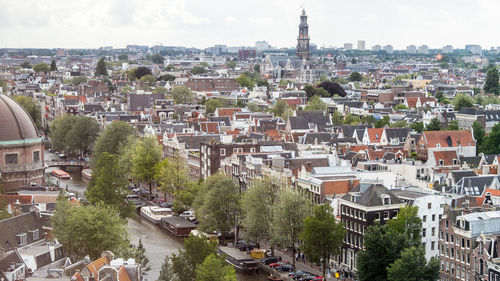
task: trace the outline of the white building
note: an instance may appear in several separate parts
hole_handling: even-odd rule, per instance
[[[357,43],[357,49],[360,50],[365,50],[365,40],[358,40]]]
[[[429,54],[429,47],[426,45],[421,45],[420,47],[419,45],[418,52],[419,54],[423,54],[425,55]]]
[[[416,54],[417,52],[417,47],[415,45],[411,45],[406,48],[406,52],[410,54]]]
[[[387,52],[388,54],[392,54],[394,50],[392,45],[385,45],[383,48],[383,50]]]
[[[453,46],[449,45],[447,45],[442,48],[442,52],[446,54],[454,52],[453,51]]]
[[[375,45],[373,46],[372,47],[372,51],[377,52],[382,50],[382,46],[380,45]]]
[[[426,259],[429,260],[433,257],[438,256],[439,252],[438,246],[439,232],[439,221],[444,212],[444,206],[446,202],[446,199],[443,195],[435,194],[433,190],[428,189],[412,188],[408,188],[399,190],[392,190],[393,193],[409,205],[418,207],[418,215],[422,222],[422,245],[424,246]]]
[[[353,48],[353,44],[351,43],[344,43],[344,50],[352,50]]]

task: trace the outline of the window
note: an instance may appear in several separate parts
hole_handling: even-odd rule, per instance
[[[445,222],[445,228],[448,229],[448,224],[449,224],[447,219]]]
[[[440,166],[444,165],[444,160],[440,159],[439,160],[439,164]]]
[[[437,228],[433,227],[432,226],[431,232],[431,236],[435,236],[435,229]]]
[[[375,220],[380,220],[380,213],[376,212],[378,213],[375,213]]]
[[[250,152],[253,153],[255,152],[255,148],[253,146],[251,149],[250,147]]]
[[[14,153],[10,154],[5,154],[5,164],[8,165],[14,165],[18,164],[18,155],[17,153]]]
[[[426,222],[426,217],[428,216],[424,215],[422,221],[425,222]]]
[[[435,221],[436,217],[436,215],[434,213],[432,216],[432,221]]]
[[[469,248],[470,248],[470,240],[466,240],[466,247]]]
[[[384,219],[387,219],[385,220],[389,219],[389,213],[390,212],[386,211],[384,213]]]
[[[453,159],[453,165],[457,165],[458,163],[457,159]]]
[[[454,236],[452,233],[450,236],[450,242],[453,243],[454,243]]]
[[[432,251],[435,250],[435,243],[433,240],[431,243],[431,249]]]
[[[432,203],[428,203],[428,209],[431,209],[432,207]]]
[[[37,229],[33,229],[35,230],[31,230],[29,231],[32,236],[32,238],[34,241],[39,239],[39,230]]]
[[[33,151],[33,162],[39,162],[40,160],[40,151]]]
[[[225,156],[226,154],[226,150],[227,149],[223,148],[221,149],[220,150],[220,156]]]
[[[426,237],[426,228],[423,228],[422,231],[422,237]]]
[[[25,233],[21,233],[16,235],[18,239],[19,246],[23,246],[27,244],[27,234]]]

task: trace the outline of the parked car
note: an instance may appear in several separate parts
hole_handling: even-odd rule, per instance
[[[316,276],[312,275],[306,275],[298,279],[300,281],[310,281],[315,280]]]
[[[277,262],[282,261],[282,257],[280,256],[271,256],[273,257],[269,257],[262,260],[262,261],[264,265],[268,265],[272,263],[276,263]]]
[[[270,264],[269,267],[274,268],[278,267],[278,266],[286,264],[291,264],[287,261],[278,261],[280,262],[272,263]]]
[[[287,275],[292,278],[297,279],[302,276],[306,275],[310,275],[311,274],[303,270],[297,270],[299,271],[292,272]]]
[[[293,269],[292,265],[288,264],[284,264],[282,265],[281,265],[277,267],[276,268],[277,271],[285,272],[289,272],[293,270]]]
[[[256,246],[255,243],[249,242],[250,241],[240,240],[236,245],[237,248],[241,251],[250,251],[257,247]]]
[[[149,195],[149,191],[143,188],[140,188],[139,193],[141,196],[145,196]]]
[[[322,281],[325,279],[321,276],[317,276],[312,280],[317,281]]]
[[[159,204],[165,202],[166,200],[166,198],[164,197],[157,197],[152,201],[156,204]]]
[[[67,156],[63,153],[62,153],[58,155],[60,159],[65,159],[66,157]]]
[[[126,199],[139,199],[139,196],[136,194],[128,194],[126,197]]]
[[[196,219],[195,216],[195,212],[193,211],[186,211],[182,213],[179,216],[187,219],[191,221],[194,221]]]
[[[135,188],[131,190],[133,191],[131,192],[138,194],[139,194],[141,189],[139,188]]]
[[[172,208],[173,205],[172,202],[164,201],[166,202],[163,202],[159,203],[159,206],[163,208]]]

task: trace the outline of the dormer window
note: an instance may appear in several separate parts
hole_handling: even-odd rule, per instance
[[[25,233],[20,233],[16,235],[18,239],[19,246],[23,246],[27,244],[27,234]]]
[[[438,147],[441,147],[440,143],[438,143],[437,142],[436,147],[440,148]]]
[[[453,165],[457,165],[458,164],[458,160],[457,159],[453,159]]]
[[[221,149],[220,150],[220,156],[225,156],[226,154],[226,150],[227,149],[223,148]]]
[[[444,165],[444,160],[443,159],[439,159],[439,164],[440,166]]]
[[[391,203],[390,196],[386,194],[382,194],[381,197],[382,205],[390,205]]]
[[[39,230],[37,229],[33,229],[35,230],[30,230],[29,232],[34,242],[35,241],[39,239]]]

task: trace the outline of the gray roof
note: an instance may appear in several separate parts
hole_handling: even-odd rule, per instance
[[[364,133],[364,129],[366,128],[370,128],[373,126],[367,125],[342,125],[341,128],[342,128],[343,136],[346,137],[353,137],[354,133],[354,131],[358,129],[362,129]]]
[[[289,118],[290,122],[291,128],[295,130],[304,130],[311,129],[310,125],[315,125],[318,127],[318,131],[323,131],[327,128],[332,126],[331,121],[328,115],[327,115],[322,111],[297,111],[297,116],[293,116]]]
[[[496,234],[500,234],[500,211],[490,211],[488,212],[478,212],[466,214],[459,217],[457,219],[463,218],[467,222],[469,222],[469,229],[471,232],[472,237],[476,237],[482,234],[487,235]]]
[[[493,175],[491,176],[482,176],[464,177],[459,180],[456,185],[455,191],[454,193],[465,195],[478,196],[482,196],[484,192],[487,188],[495,188],[495,184],[497,187],[499,182],[500,176]]]
[[[392,192],[383,185],[381,184],[375,184],[361,183],[355,187],[347,194],[342,197],[342,199],[352,202],[352,198],[351,193],[360,193],[359,199],[354,203],[368,207],[373,206],[378,206],[383,205],[382,203],[381,196],[384,194],[389,196],[391,204],[400,204],[404,202],[400,199]]]
[[[461,179],[464,177],[473,177],[478,175],[473,171],[471,170],[457,170],[455,171],[451,171],[451,175],[453,179],[454,182],[456,183]],[[460,161],[462,161],[461,159]]]
[[[409,128],[386,128],[385,131],[387,138],[389,141],[396,138],[399,139],[400,142],[404,142],[404,138],[405,140],[408,135],[408,131],[409,132],[412,130]]]
[[[473,156],[467,157],[461,156],[459,157],[460,163],[465,163],[465,162],[470,165],[476,168],[479,167],[480,162],[481,160],[481,156]]]
[[[37,241],[45,239],[44,233],[40,219],[35,212],[31,212],[17,216],[6,219],[0,221],[0,247],[5,249],[7,251],[17,248],[19,245],[18,239],[16,235],[20,233],[27,233],[27,245]],[[33,236],[28,234],[30,233],[28,231],[38,229],[39,235],[39,239],[33,241]]]
[[[327,132],[310,132],[308,133],[307,133],[302,137],[301,142],[303,144],[314,144],[316,140],[317,143],[330,142],[332,138],[332,134]]]

